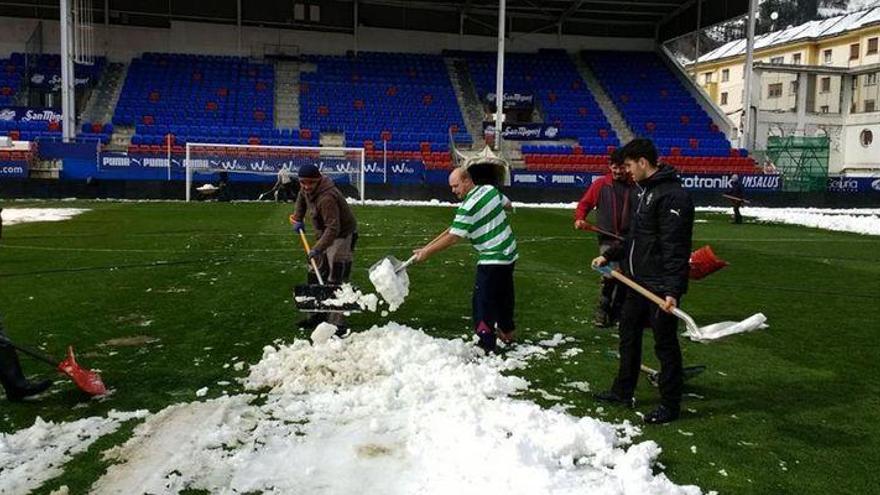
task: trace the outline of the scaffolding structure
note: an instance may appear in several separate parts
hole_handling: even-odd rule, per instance
[[[782,176],[783,190],[791,192],[820,192],[826,190],[828,178],[828,168],[830,149],[830,141],[828,137],[778,136],[770,136],[767,141],[766,158],[779,172]]]

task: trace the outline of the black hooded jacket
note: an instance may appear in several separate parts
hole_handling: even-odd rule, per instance
[[[669,296],[679,299],[687,290],[694,215],[694,206],[691,197],[682,187],[676,170],[669,165],[661,165],[658,171],[648,178],[638,183],[638,199],[631,212],[630,228],[624,246],[613,249],[605,254],[606,259],[620,262],[625,273],[639,283],[662,297]]]

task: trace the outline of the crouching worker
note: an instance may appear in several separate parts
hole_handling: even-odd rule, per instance
[[[344,196],[330,177],[323,176],[316,165],[309,164],[301,167],[298,172],[300,187],[292,217],[293,226],[297,233],[304,231],[304,219],[307,212],[310,217],[317,240],[308,254],[309,259],[314,259],[323,278],[328,284],[338,285],[349,281],[353,263],[353,255],[357,237],[357,222],[353,213]],[[348,325],[342,313],[316,313],[299,323],[300,328],[313,329],[322,322],[326,321],[338,327],[338,334],[346,333]],[[318,284],[318,277],[309,267],[308,284]]]
[[[3,330],[2,322],[0,322],[0,383],[5,391],[7,398],[11,401],[18,401],[30,396],[38,394],[46,390],[51,386],[52,382],[48,380],[36,382],[29,381],[24,375],[15,349],[6,342],[6,336]],[[0,238],[2,238],[2,215],[0,215]]]
[[[493,185],[476,185],[465,169],[457,168],[449,175],[449,184],[454,195],[462,200],[451,226],[427,245],[413,251],[417,262],[425,261],[434,254],[450,247],[464,238],[468,239],[479,254],[472,298],[472,308],[474,329],[479,339],[478,345],[487,353],[495,350],[498,338],[507,343],[512,343],[514,336],[514,307],[515,299],[513,278],[515,263],[518,257],[517,244],[505,212],[511,205],[510,201]]]

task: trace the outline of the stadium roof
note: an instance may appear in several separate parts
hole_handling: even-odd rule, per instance
[[[812,21],[796,26],[755,37],[755,50],[756,50],[798,42],[815,40],[838,35],[872,25],[880,25],[880,6],[826,19]],[[746,39],[740,39],[728,43],[707,53],[699,58],[700,63],[744,55],[746,47]]]
[[[669,39],[695,30],[697,26],[697,0],[507,0],[509,31],[513,33],[545,32],[555,34],[561,25],[563,35]],[[108,20],[111,24],[162,27],[168,27],[172,21],[208,22],[233,24],[237,22],[240,3],[242,25],[344,32],[353,32],[355,0],[216,0],[209,2],[194,0],[167,0],[152,2],[140,0],[93,0],[95,22],[103,21],[105,1],[109,6]],[[357,0],[358,25],[371,27],[491,36],[496,36],[498,0]],[[58,19],[59,0],[14,0],[0,2],[0,16]],[[701,26],[711,25],[745,14],[748,7],[748,0],[702,0]],[[296,18],[294,4],[304,4],[305,18],[309,17],[311,6],[320,7],[320,20],[315,22]]]

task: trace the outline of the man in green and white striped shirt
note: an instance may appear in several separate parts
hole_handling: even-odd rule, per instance
[[[479,346],[487,352],[494,351],[499,336],[505,344],[513,341],[515,326],[513,318],[515,299],[513,276],[515,263],[518,258],[517,244],[505,210],[511,206],[510,201],[493,185],[476,185],[466,170],[459,167],[450,174],[449,183],[453,193],[463,202],[456,211],[452,225],[431,242],[414,252],[417,261],[424,261],[432,255],[455,244],[464,238],[468,239],[479,254],[472,301],[474,327],[479,339]]]

